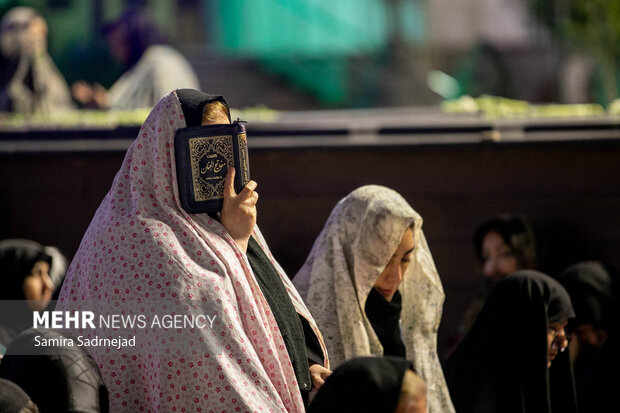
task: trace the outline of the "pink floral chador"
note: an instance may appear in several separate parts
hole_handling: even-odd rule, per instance
[[[96,315],[123,312],[128,315],[127,306],[119,310],[118,303],[137,302],[131,309],[144,317],[142,325],[123,331],[136,337],[134,347],[89,346],[88,350],[96,361],[109,392],[111,411],[198,412],[304,412],[303,402],[288,353],[272,312],[255,279],[246,257],[219,222],[204,214],[188,214],[180,207],[174,155],[174,131],[187,125],[176,93],[172,92],[160,100],[143,125],[137,138],[129,149],[109,192],[98,209],[71,264],[57,306],[57,310],[94,310]],[[186,316],[199,315],[202,310],[196,303],[207,304],[216,320],[213,328],[177,326],[170,328],[150,324],[153,319],[171,312],[168,302],[182,308]],[[291,282],[269,251],[259,231],[256,227],[254,235],[279,273],[298,313],[309,321],[325,352],[321,336],[312,318]],[[78,332],[88,339],[101,334],[101,330],[83,329]]]

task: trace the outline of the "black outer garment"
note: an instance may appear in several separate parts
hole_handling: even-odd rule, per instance
[[[260,287],[273,313],[283,338],[291,360],[300,389],[306,391],[310,391],[312,387],[309,372],[309,366],[303,329],[300,317],[296,311],[283,283],[279,275],[258,243],[254,238],[250,237],[248,244],[247,257]]]
[[[618,296],[618,275],[616,271],[600,262],[594,261],[584,261],[572,265],[563,272],[558,279],[570,294],[576,313],[576,317],[570,324],[577,326],[581,324],[590,324],[597,328],[604,329],[608,334],[607,339],[601,347],[592,346],[587,343],[580,343],[579,353],[574,365],[577,394],[580,410],[584,412],[602,412],[607,411],[616,404],[616,392],[620,385],[620,356],[618,352],[619,346],[620,320]]]
[[[505,277],[493,290],[471,329],[446,363],[444,370],[446,379],[456,411],[460,413],[564,413],[577,411],[574,389],[567,351],[558,354],[551,367],[547,369],[547,333],[549,323],[566,321],[575,315],[567,292],[556,280],[536,271],[524,270]]]
[[[323,364],[323,357],[320,345],[308,322],[297,313],[279,275],[262,249],[252,236],[248,243],[247,257],[258,284],[270,307],[282,335],[295,372],[305,402],[312,387],[311,379],[309,373],[309,361],[314,363]],[[219,95],[211,95],[191,89],[177,89],[176,93],[181,104],[186,123],[188,127],[201,125],[205,104],[214,101],[219,101],[228,106],[224,98]],[[212,217],[219,220],[218,214],[214,213]]]
[[[406,357],[406,350],[401,338],[399,323],[402,305],[402,298],[398,289],[393,297],[390,303],[379,293],[373,288],[369,294],[365,306],[365,312],[376,334],[384,349],[384,355],[389,356]]]
[[[316,394],[308,409],[308,413],[342,413],[346,412],[365,413],[393,413],[396,409],[400,395],[404,375],[406,370],[413,369],[411,362],[401,358],[391,357],[358,357],[347,361],[336,368]]]

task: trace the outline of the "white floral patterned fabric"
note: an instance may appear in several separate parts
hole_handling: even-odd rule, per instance
[[[112,311],[110,302],[137,300],[147,314],[165,313],[161,299],[180,300],[189,315],[196,311],[190,302],[208,302],[221,309],[216,322],[222,330],[215,334],[208,329],[190,331],[183,329],[165,331],[154,329],[142,333],[134,349],[87,348],[99,367],[110,396],[111,411],[190,412],[228,411],[255,412],[304,412],[303,402],[287,350],[272,313],[255,279],[246,257],[221,224],[206,214],[188,214],[180,207],[174,153],[174,131],[187,125],[176,93],[172,92],[159,101],[144,123],[137,138],[129,149],[109,192],[98,209],[69,268],[56,310],[90,309],[96,303],[100,311]],[[322,338],[310,314],[289,279],[270,253],[259,230],[255,228],[254,236],[276,268],[298,313],[308,320],[323,346]],[[197,338],[188,340],[190,348],[180,348],[180,342],[189,336]],[[87,338],[96,333],[87,330],[82,332]]]
[[[399,288],[402,297],[401,332],[408,359],[412,361],[416,370],[428,383],[428,400],[430,413],[448,413],[454,411],[437,354],[437,332],[441,318],[444,299],[443,288],[422,229],[422,218],[400,194],[386,187],[371,185],[356,189],[336,205],[316,241],[305,263],[293,280],[323,334],[333,368],[353,357],[383,355],[383,348],[364,311],[367,297],[381,273],[398,247],[407,228],[413,226],[415,247],[410,264]]]

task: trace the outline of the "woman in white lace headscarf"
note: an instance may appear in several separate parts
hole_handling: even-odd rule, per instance
[[[386,355],[403,356],[412,361],[416,370],[428,383],[429,412],[445,413],[454,411],[436,351],[438,330],[444,298],[443,288],[422,230],[422,218],[399,193],[385,187],[371,185],[356,189],[336,205],[303,266],[294,278],[294,283],[321,330],[328,349],[332,369],[352,357]]]

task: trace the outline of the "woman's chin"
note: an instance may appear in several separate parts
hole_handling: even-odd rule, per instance
[[[49,299],[39,299],[37,300],[28,300],[28,304],[31,310],[36,311],[42,311],[46,309],[50,301]]]

